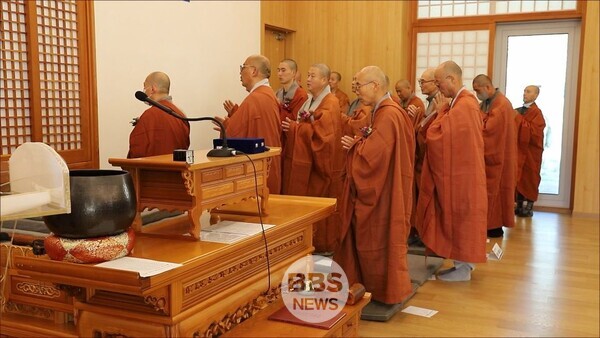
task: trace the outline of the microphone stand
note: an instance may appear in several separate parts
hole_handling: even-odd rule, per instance
[[[146,102],[151,105],[156,107],[170,115],[175,117],[181,120],[188,121],[212,121],[218,124],[221,130],[220,136],[223,141],[221,148],[217,148],[210,150],[207,154],[208,157],[231,157],[235,155],[235,149],[228,147],[226,134],[224,124],[223,126],[222,122],[212,117],[203,117],[189,118],[180,116],[171,109],[149,98],[148,95],[141,91],[136,91],[135,96],[138,100]]]

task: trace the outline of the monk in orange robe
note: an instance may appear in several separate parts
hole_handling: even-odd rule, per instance
[[[338,99],[341,112],[346,112],[349,107],[349,98],[347,94],[342,91],[339,87],[339,83],[342,78],[340,73],[333,71],[331,74],[329,81],[329,85],[331,89],[332,94],[334,94]]]
[[[396,92],[400,101],[399,105],[410,114],[408,107],[412,105],[416,107],[419,114],[415,115],[411,115],[411,119],[413,123],[413,126],[416,126],[418,122],[422,119],[422,115],[425,111],[425,107],[423,102],[420,98],[416,96],[409,81],[407,80],[400,80],[396,83],[395,88]]]
[[[533,214],[533,204],[538,198],[538,190],[541,179],[540,171],[541,173],[542,156],[544,141],[544,135],[543,133],[546,123],[541,111],[535,102],[539,94],[539,87],[531,85],[525,88],[523,97],[524,103],[523,107],[517,108],[517,114],[515,120],[517,127],[518,164],[517,177],[516,197],[517,205],[515,209],[515,214],[520,217],[531,217]]]
[[[472,85],[474,90],[481,101],[480,107],[483,125],[484,155],[486,170],[488,205],[487,229],[488,237],[494,238],[504,236],[502,226],[509,227],[514,227],[514,194],[516,182],[517,158],[516,140],[514,123],[515,113],[511,103],[498,89],[494,87],[490,78],[483,73],[474,78]]]
[[[284,161],[283,184],[283,194],[292,195],[339,198],[342,187],[342,174],[344,163],[344,154],[340,141],[342,134],[342,122],[338,99],[330,91],[328,84],[330,69],[325,64],[315,64],[308,70],[307,86],[309,93],[309,97],[300,110],[295,120],[287,119],[282,122],[282,129],[287,134]],[[339,213],[337,212],[325,220],[315,224],[314,241],[315,250],[320,253],[332,253],[339,243]]]
[[[239,106],[228,100],[223,103],[224,107],[228,114],[226,118],[216,116],[214,117],[222,122],[226,130],[227,137],[238,138],[264,138],[266,146],[281,147],[281,133],[279,111],[279,104],[268,81],[271,70],[269,60],[261,55],[253,55],[248,57],[240,68],[241,84],[245,87],[249,94]],[[281,190],[281,156],[271,157],[271,164],[267,184],[270,193],[279,194]]]
[[[427,146],[421,174],[421,182],[417,207],[416,227],[425,246],[439,256],[454,259],[454,267],[438,274],[438,279],[449,281],[463,281],[470,280],[474,264],[486,262],[487,198],[482,122],[480,115],[478,101],[472,93],[465,89],[462,83],[462,69],[451,60],[441,64],[435,71],[435,79],[440,92],[447,98],[453,98],[450,102],[436,98],[437,117],[420,130],[424,133]]]
[[[295,119],[300,108],[308,98],[306,91],[295,81],[297,70],[297,63],[291,59],[285,59],[280,62],[277,71],[279,80],[282,87],[275,93],[279,104],[280,117],[281,121],[285,121],[285,118]]]
[[[370,120],[372,107],[364,104],[358,97],[355,100],[351,102],[347,111],[342,113],[343,135],[348,135],[352,136],[355,135],[360,136],[362,135],[361,128],[366,128],[370,125],[371,121]],[[354,75],[352,83],[352,92],[356,93],[357,90],[356,85],[356,75]]]
[[[172,153],[175,149],[188,149],[190,145],[190,128],[189,123],[170,115],[156,107],[153,106],[148,109],[136,120],[129,139],[129,149],[127,158],[134,158],[168,154]],[[144,91],[150,98],[171,109],[180,116],[185,117],[184,113],[172,103],[172,99],[169,95],[170,85],[170,80],[166,73],[160,72],[153,72],[147,76],[144,82]]]
[[[420,184],[420,180],[425,151],[426,147],[424,135],[420,132],[423,126],[427,124],[429,121],[437,116],[435,103],[433,99],[437,95],[441,95],[435,83],[434,72],[436,68],[430,68],[423,72],[418,82],[422,93],[427,96],[427,106],[424,111],[417,105],[409,105],[406,110],[410,117],[415,117],[414,121],[415,137],[416,142],[415,153],[413,203],[413,210],[411,218],[411,222],[412,226],[409,238],[409,244],[419,244],[420,240],[418,233],[414,227],[416,219],[416,209]]]
[[[348,151],[347,160],[347,174],[340,206],[342,217],[341,245],[339,250],[335,252],[334,259],[344,270],[350,284],[361,282],[371,294],[374,300],[387,304],[397,304],[405,300],[412,292],[407,262],[407,241],[410,224],[412,197],[414,146],[414,134],[409,115],[391,99],[384,73],[377,66],[369,66],[362,69],[357,76],[359,98],[365,104],[373,107],[373,118],[371,127],[360,137],[344,136],[341,142]]]

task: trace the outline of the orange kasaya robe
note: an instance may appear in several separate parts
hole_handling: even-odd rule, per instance
[[[377,301],[389,304],[399,303],[407,298],[412,291],[406,258],[412,200],[414,145],[414,133],[409,116],[392,99],[386,98],[375,111],[371,133],[359,141],[348,152],[346,165],[347,173],[340,205],[340,211],[342,215],[341,241],[340,248],[334,253],[334,260],[343,268],[351,285],[356,282],[361,282]]]
[[[401,108],[408,112],[408,108],[410,105],[414,105],[418,109],[416,114],[414,116],[410,116],[413,125],[416,129],[417,124],[422,120],[425,110],[425,106],[422,100],[418,97],[413,94],[409,99],[405,101],[401,101],[400,104]]]
[[[534,102],[524,113],[518,113],[515,118],[517,139],[518,157],[517,184],[516,191],[521,194],[528,200],[533,201],[537,201],[538,197],[538,188],[541,181],[541,175],[540,175],[542,160],[543,144],[545,121],[541,111]],[[520,107],[517,111],[523,110]]]
[[[172,116],[156,107],[152,106],[141,115],[130,134],[129,141],[129,149],[127,158],[135,158],[169,154],[178,149],[188,149],[190,145],[190,128],[189,123]],[[158,102],[171,109],[177,114],[185,118],[185,115],[169,100],[165,99]]]
[[[411,218],[411,223],[414,227],[416,220],[416,210],[420,185],[422,167],[425,155],[426,146],[425,139],[425,133],[421,131],[424,126],[428,126],[429,124],[437,115],[436,111],[431,112],[429,116],[426,116],[422,109],[419,109],[414,120],[415,122],[414,128],[415,132],[415,160],[414,171],[413,210]],[[429,105],[435,105],[432,101]],[[414,228],[410,231],[416,231]]]
[[[463,88],[450,105],[446,104],[438,108],[437,117],[420,132],[425,133],[426,151],[422,169],[417,209],[416,226],[421,239],[426,246],[439,256],[471,263],[486,262],[487,214],[487,198],[482,125],[478,102],[473,94]]]
[[[339,102],[339,105],[341,112],[345,112],[348,110],[349,106],[349,99],[348,95],[338,88],[333,93],[337,98]]]
[[[361,128],[365,128],[369,126],[371,122],[370,122],[372,106],[365,106],[359,99],[355,99],[350,105],[348,111],[341,114],[342,119],[343,131],[343,135],[355,136],[362,136]]]
[[[511,103],[501,91],[496,91],[495,95],[481,104],[481,113],[483,124],[484,155],[486,170],[488,205],[487,229],[491,229],[514,226],[514,194],[516,182],[517,158],[517,152],[514,122],[515,114]]]
[[[307,93],[295,80],[286,93],[281,87],[276,94],[279,104],[280,120],[284,122],[286,117],[292,119],[290,120],[295,120],[299,110],[306,101],[308,97]]]
[[[281,147],[281,127],[279,115],[279,104],[272,90],[269,86],[259,86],[246,97],[239,107],[224,123],[226,130],[227,137],[236,138],[264,138],[266,146]],[[279,194],[281,190],[281,156],[271,157],[271,162],[267,184],[270,193],[275,194]]]
[[[342,188],[342,176],[345,158],[345,152],[341,146],[342,128],[342,123],[338,100],[327,88],[311,104],[312,96],[310,96],[300,112],[307,110],[312,112],[312,118],[291,123],[286,136],[286,141],[282,190],[283,194],[305,196],[339,198]],[[317,252],[333,252],[339,243],[339,212],[336,212],[325,220],[314,224],[314,245]]]

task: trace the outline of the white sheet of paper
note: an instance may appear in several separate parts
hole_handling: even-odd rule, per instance
[[[200,239],[203,241],[213,242],[227,244],[231,244],[241,240],[245,238],[249,237],[249,235],[214,232],[206,231],[201,231],[200,235]]]
[[[503,251],[498,244],[499,243],[495,243],[492,249],[492,252],[496,259],[499,260],[501,259],[503,255]]]
[[[438,313],[438,311],[429,309],[412,306],[410,306],[402,310],[402,312],[425,317],[429,318]]]
[[[176,268],[182,266],[182,264],[176,263],[166,262],[147,259],[126,256],[121,258],[97,264],[95,265],[99,267],[138,272],[141,277],[150,277]]]
[[[235,234],[254,235],[262,232],[261,224],[257,223],[236,222],[232,221],[221,221],[221,222],[208,226],[202,228],[202,231],[212,232],[229,233]],[[270,224],[263,224],[265,230],[275,226]]]

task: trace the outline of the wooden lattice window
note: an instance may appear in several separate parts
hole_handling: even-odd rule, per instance
[[[1,25],[0,130],[0,155],[5,161],[19,144],[30,141],[43,142],[57,150],[72,168],[98,168],[97,135],[97,121],[92,32],[92,2],[71,0],[47,1],[9,0],[1,2]]]

